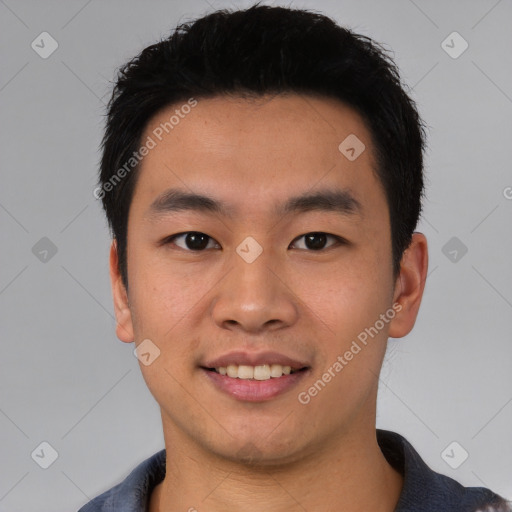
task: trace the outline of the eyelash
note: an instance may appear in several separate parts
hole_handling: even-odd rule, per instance
[[[337,246],[338,245],[345,245],[348,243],[346,240],[339,236],[323,232],[315,232],[306,233],[294,239],[294,241],[304,237],[308,235],[325,235],[329,238],[335,239],[336,243],[328,247],[315,250],[311,249],[299,249],[301,250],[305,250],[308,252],[322,252]],[[215,240],[207,234],[201,232],[193,231],[189,231],[187,232],[179,233],[165,238],[160,245],[169,245],[173,243],[175,239],[189,234],[193,234],[204,235],[211,240]],[[177,246],[182,250],[189,252],[204,252],[208,249],[195,249],[197,250],[186,248],[187,249]]]

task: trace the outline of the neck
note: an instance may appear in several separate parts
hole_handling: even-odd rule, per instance
[[[377,442],[374,424],[366,423],[367,427],[362,429],[354,429],[330,440],[328,446],[319,446],[312,452],[287,464],[255,466],[232,461],[216,456],[180,435],[178,431],[164,428],[166,445],[166,477],[155,489],[150,499],[150,512],[198,511],[219,512],[259,512],[263,509],[267,512],[291,512],[309,510],[330,510],[390,512],[394,511],[402,489],[403,477],[391,467],[383,455]]]

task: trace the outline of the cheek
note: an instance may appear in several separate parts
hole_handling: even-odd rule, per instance
[[[131,306],[137,320],[135,327],[136,332],[145,337],[150,337],[163,341],[171,337],[175,337],[173,331],[179,331],[180,322],[186,322],[187,315],[193,314],[194,308],[198,307],[198,303],[205,292],[201,293],[202,287],[197,285],[197,280],[185,280],[177,276],[170,276],[154,271],[150,271],[139,276],[138,284],[133,287],[133,298]]]
[[[308,386],[300,390],[308,397],[311,416],[321,418],[325,428],[335,428],[339,421],[345,421],[349,415],[357,414],[369,398],[376,385],[386,347],[388,323],[376,333],[370,330],[380,318],[389,308],[386,278],[372,273],[367,265],[362,265],[360,272],[355,266],[348,272],[341,271],[331,274],[331,281],[310,278],[311,285],[316,283],[313,294],[303,289],[302,295],[305,306],[304,311],[314,323],[313,331],[321,356],[318,367]],[[324,413],[330,411],[326,419]],[[321,282],[329,284],[320,286]]]
[[[339,265],[331,265],[324,271],[301,272],[299,276],[294,281],[293,289],[299,299],[305,306],[304,313],[310,317],[312,321],[320,327],[325,329],[325,334],[330,338],[336,338],[342,344],[350,340],[366,327],[373,324],[385,310],[389,307],[388,303],[390,292],[390,279],[375,262],[376,258],[358,255],[350,259],[342,260]]]
[[[204,292],[204,281],[191,267],[176,265],[172,267],[165,259],[165,255],[159,251],[145,250],[140,247],[129,247],[128,254],[129,296],[135,332],[136,339],[148,338],[162,341],[171,335],[174,328],[194,307]]]

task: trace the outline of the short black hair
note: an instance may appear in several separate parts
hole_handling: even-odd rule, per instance
[[[354,109],[362,118],[370,133],[377,167],[374,171],[385,191],[390,217],[393,269],[395,279],[399,272],[402,255],[409,245],[421,213],[424,190],[423,155],[425,144],[425,126],[418,113],[415,102],[408,96],[396,65],[382,45],[367,37],[340,26],[327,16],[309,10],[257,5],[241,10],[218,10],[196,20],[178,25],[169,37],[147,47],[137,56],[119,68],[107,110],[98,186],[94,196],[101,198],[112,234],[116,241],[119,259],[119,269],[124,285],[128,288],[127,261],[126,255],[128,213],[138,175],[138,160],[132,158],[140,146],[143,133],[150,120],[164,108],[182,101],[226,95],[257,97],[273,94],[297,93],[336,99]]]

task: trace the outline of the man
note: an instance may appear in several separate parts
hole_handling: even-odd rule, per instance
[[[248,10],[216,12],[178,28],[169,38],[149,47],[121,69],[109,107],[97,197],[102,199],[113,235],[110,264],[118,337],[125,342],[135,342],[143,377],[161,409],[165,449],[140,464],[124,481],[86,505],[80,511],[316,511],[511,511],[505,500],[487,488],[468,488],[429,469],[405,437],[375,427],[378,380],[388,337],[404,337],[414,327],[429,267],[426,236],[414,231],[422,211],[424,128],[414,104],[404,91],[395,66],[374,41],[340,27],[324,16],[300,10],[256,5]]]

